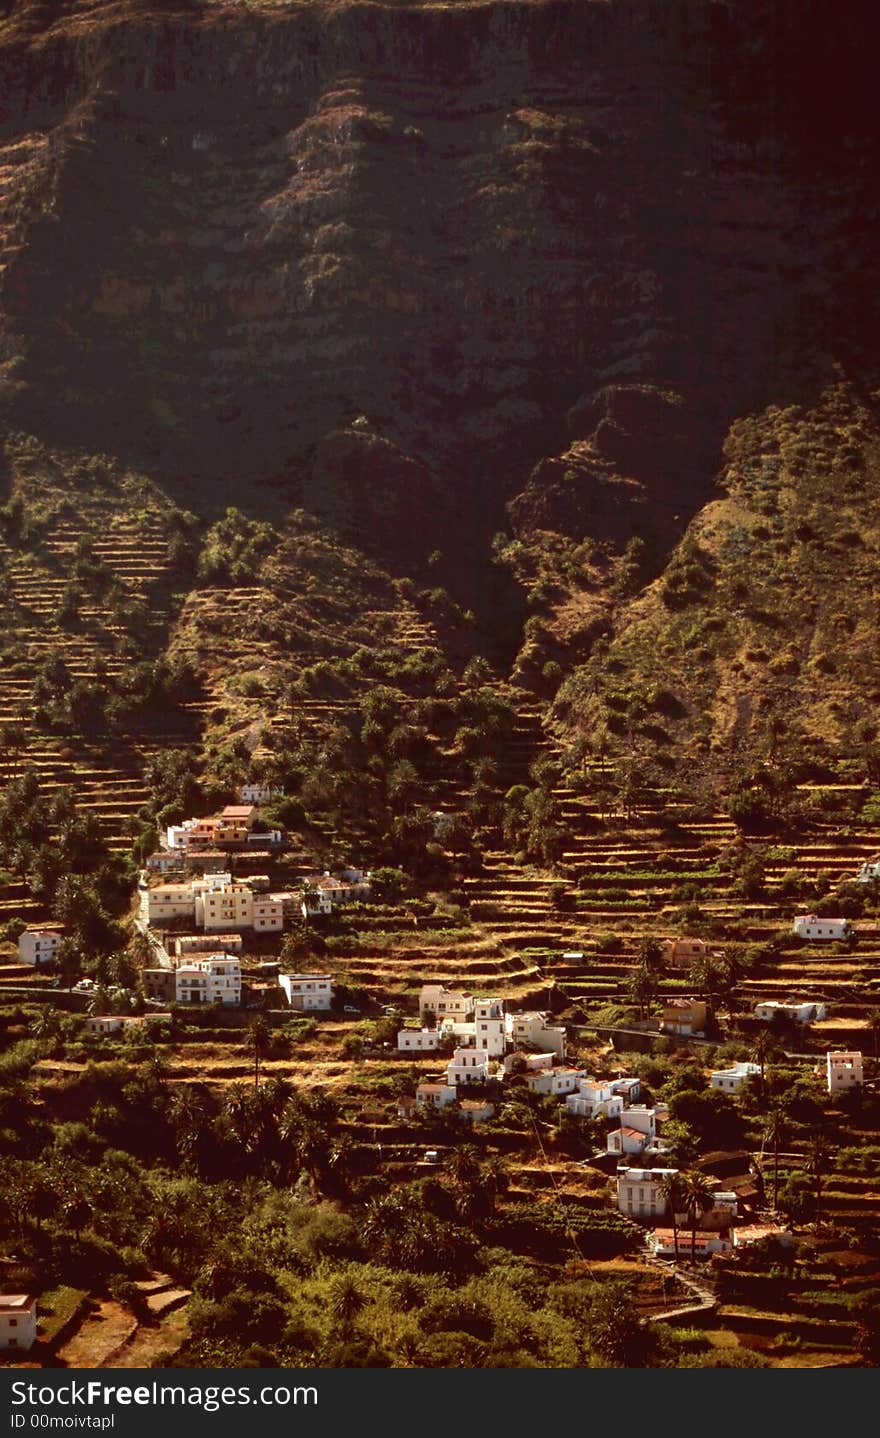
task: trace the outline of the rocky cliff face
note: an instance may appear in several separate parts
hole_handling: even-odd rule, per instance
[[[868,331],[864,238],[874,204],[869,87],[857,4],[840,17],[827,4],[645,0],[487,0],[483,3],[130,4],[15,4],[0,27],[2,404],[9,423],[98,449],[135,454],[155,471],[200,476],[208,496],[218,476],[266,482],[248,500],[310,502],[371,537],[374,498],[380,549],[390,491],[424,496],[409,557],[438,545],[474,557],[512,498],[511,524],[523,534],[538,526],[623,541],[634,526],[665,546],[706,498],[729,420],[754,405],[794,398],[829,352],[856,362]],[[373,442],[351,440],[366,419]]]

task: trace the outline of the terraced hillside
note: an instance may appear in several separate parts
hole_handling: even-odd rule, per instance
[[[174,586],[187,571],[187,521],[153,484],[104,460],[51,452],[20,436],[7,443],[8,482],[0,542],[3,636],[0,723],[4,737],[2,767],[5,780],[33,769],[45,796],[71,787],[82,815],[94,815],[110,848],[127,852],[136,828],[136,814],[148,797],[142,767],[151,753],[198,739],[198,716],[173,703],[150,707],[172,616],[179,602]],[[8,916],[18,896],[2,900]],[[25,899],[24,917],[37,917]]]

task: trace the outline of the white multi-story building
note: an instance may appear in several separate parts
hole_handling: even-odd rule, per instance
[[[710,1086],[721,1091],[731,1093],[737,1093],[747,1086],[753,1077],[760,1075],[760,1065],[750,1062],[738,1061],[726,1070],[714,1071],[710,1074]]]
[[[20,962],[37,966],[53,960],[64,938],[63,931],[41,929],[37,930],[27,930],[20,935],[18,942],[18,954]]]
[[[656,1110],[645,1105],[623,1107],[620,1116],[621,1125],[626,1125],[645,1134],[650,1140],[656,1136]]]
[[[423,1023],[428,1015],[433,1016],[439,1026],[446,1019],[456,1023],[465,1023],[474,1010],[474,999],[466,992],[447,989],[443,985],[427,984],[422,986],[419,995],[419,1018]]]
[[[414,1029],[410,1028],[399,1030],[397,1037],[397,1047],[400,1052],[432,1052],[438,1049],[441,1039],[441,1035],[439,1029]]]
[[[27,1294],[1,1294],[0,1299],[0,1350],[13,1351],[28,1351],[37,1339],[37,1297]]]
[[[834,1095],[863,1085],[863,1054],[858,1051],[830,1051],[826,1056],[826,1083],[828,1093]]]
[[[574,1116],[587,1119],[604,1118],[619,1119],[624,1103],[622,1095],[613,1093],[610,1083],[586,1079],[579,1080],[577,1091],[568,1095],[565,1101],[566,1108]]]
[[[880,881],[880,857],[873,860],[865,862],[861,867],[856,881],[862,883],[867,883],[875,881]]]
[[[474,1005],[474,1014],[475,1046],[486,1051],[492,1057],[502,1057],[506,1049],[506,1032],[503,1001],[489,998],[476,998]]]
[[[550,1025],[547,1021],[549,1016],[544,1012],[531,1011],[519,1013],[506,1013],[505,1022],[508,1041],[515,1047],[527,1045],[539,1051],[554,1053],[561,1062],[565,1057],[565,1032],[563,1028]]]
[[[793,931],[798,937],[812,941],[834,942],[846,940],[853,932],[851,923],[843,917],[824,918],[813,915],[798,915],[793,922]]]
[[[306,973],[290,975],[285,974],[279,975],[279,983],[286,995],[289,1006],[294,1009],[304,1011],[329,1011],[332,1005],[333,993],[333,981],[330,975]]]
[[[471,1048],[456,1048],[447,1066],[446,1079],[447,1085],[457,1087],[464,1085],[485,1083],[489,1076],[489,1056],[484,1050]]]
[[[220,1003],[228,1005],[239,1005],[241,1000],[241,966],[239,960],[226,954],[220,954],[193,961],[174,970],[175,999],[178,1004],[197,1004]]]
[[[663,1187],[664,1179],[678,1172],[676,1168],[664,1169],[644,1169],[630,1167],[617,1170],[617,1197],[619,1210],[628,1217],[635,1219],[662,1217],[667,1211],[668,1206]]]

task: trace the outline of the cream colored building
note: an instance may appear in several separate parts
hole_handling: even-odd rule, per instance
[[[253,893],[247,885],[239,882],[230,881],[209,889],[195,899],[195,922],[208,932],[223,931],[252,927],[253,907]]]
[[[826,1083],[828,1093],[834,1095],[863,1085],[863,1054],[858,1051],[831,1051],[826,1056]]]
[[[439,1026],[446,1019],[456,1022],[465,1022],[474,1009],[474,1000],[470,995],[462,991],[450,990],[441,985],[426,985],[421,988],[419,996],[419,1018],[423,1022],[428,1014],[432,1014]]]
[[[183,885],[163,884],[147,891],[148,922],[150,926],[157,926],[180,919],[195,920],[196,908],[196,895],[190,884]]]

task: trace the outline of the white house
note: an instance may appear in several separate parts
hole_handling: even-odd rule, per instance
[[[284,974],[279,975],[278,982],[285,994],[289,1007],[299,1011],[329,1011],[332,1005],[333,991],[333,976],[311,973],[290,975]]]
[[[170,850],[160,849],[148,856],[145,861],[145,866],[150,872],[167,873],[182,866],[182,855],[177,850]]]
[[[656,1136],[656,1110],[643,1105],[623,1107],[620,1116],[621,1125],[626,1125],[645,1134],[647,1138],[652,1139]]]
[[[636,1077],[621,1077],[610,1082],[612,1094],[620,1095],[627,1104],[639,1099],[641,1092],[641,1080]]]
[[[757,1243],[764,1242],[770,1239],[777,1240],[785,1249],[794,1246],[794,1238],[790,1230],[773,1225],[751,1224],[734,1228],[732,1232],[733,1249],[742,1249]]]
[[[546,1095],[565,1096],[576,1092],[580,1082],[586,1075],[586,1070],[567,1067],[559,1067],[540,1070],[528,1075],[526,1081],[528,1088],[533,1092]]]
[[[253,781],[241,784],[238,790],[238,800],[243,805],[258,805],[267,803],[276,798],[282,798],[284,794],[283,788]]]
[[[808,1024],[814,1021],[821,1021],[827,1017],[827,1006],[823,1003],[804,1001],[785,1002],[772,1000],[756,1003],[754,1011],[756,1018],[768,1023],[778,1016],[800,1024]]]
[[[684,1260],[705,1259],[716,1253],[731,1251],[731,1240],[717,1232],[697,1231],[695,1236],[690,1228],[679,1228],[677,1235],[677,1251],[679,1258]],[[651,1234],[648,1241],[651,1249],[655,1256],[667,1258],[676,1256],[676,1235],[673,1229],[657,1228]]]
[[[162,1019],[170,1019],[171,1015],[167,1013],[150,1012],[142,1015],[92,1015],[87,1018],[85,1026],[87,1033],[110,1036],[120,1034],[128,1030],[144,1027]]]
[[[397,1037],[397,1047],[400,1052],[429,1052],[438,1050],[441,1038],[439,1030],[435,1029],[405,1029],[399,1031]]]
[[[667,1212],[668,1204],[663,1188],[664,1179],[677,1173],[678,1169],[645,1169],[629,1167],[617,1170],[617,1197],[619,1210],[630,1218],[639,1219],[662,1216]]]
[[[28,1351],[37,1338],[37,1298],[29,1294],[1,1294],[0,1299],[0,1349]]]
[[[539,1051],[553,1053],[560,1061],[564,1060],[566,1035],[564,1028],[551,1026],[547,1023],[548,1015],[542,1012],[531,1011],[519,1013],[508,1013],[505,1017],[507,1037],[510,1043],[517,1047],[527,1045]]]
[[[861,1052],[857,1051],[846,1052],[842,1051],[830,1051],[826,1056],[826,1084],[828,1093],[832,1095],[850,1090],[863,1084],[863,1057]]]
[[[239,959],[220,953],[174,969],[175,999],[178,1004],[196,1004],[219,1003],[227,1005],[238,1005],[241,999],[241,965]]]
[[[416,1104],[420,1107],[430,1107],[441,1108],[456,1102],[458,1087],[441,1082],[431,1081],[420,1083],[416,1088]]]
[[[820,918],[814,915],[798,915],[793,922],[793,932],[799,937],[807,940],[829,942],[846,940],[853,932],[852,926],[848,920],[842,917]]]
[[[419,992],[419,1017],[423,1024],[429,1013],[439,1025],[443,1020],[448,1019],[454,1022],[466,1022],[473,1011],[474,1001],[472,997],[463,991],[450,990],[439,984],[424,984]]]
[[[613,1092],[610,1083],[586,1079],[580,1079],[577,1091],[568,1095],[565,1100],[566,1109],[575,1116],[587,1119],[593,1119],[603,1117],[611,1119],[619,1118],[622,1111],[624,1101],[621,1095]]]
[[[98,1035],[114,1035],[122,1032],[126,1022],[126,1016],[120,1015],[92,1015],[87,1018],[85,1026],[88,1033]]]
[[[874,881],[880,881],[880,857],[873,860],[865,862],[861,867],[856,881],[862,883],[868,883]]]
[[[487,1121],[494,1116],[494,1105],[486,1100],[462,1099],[459,1104],[459,1109],[463,1116],[473,1123],[479,1123]]]
[[[504,1074],[509,1075],[519,1071],[527,1073],[532,1073],[552,1068],[554,1061],[554,1056],[551,1052],[543,1053],[528,1053],[524,1051],[519,1050],[506,1054],[503,1062]]]
[[[485,1083],[489,1075],[489,1059],[486,1051],[470,1048],[456,1048],[447,1066],[446,1079],[447,1085],[457,1087],[463,1085]]]
[[[712,1071],[710,1075],[710,1086],[721,1091],[731,1093],[738,1093],[745,1087],[753,1077],[760,1074],[760,1065],[751,1062],[737,1061],[729,1068],[717,1071]]]
[[[342,877],[333,877],[328,870],[323,873],[306,876],[302,881],[302,893],[301,908],[304,915],[332,913],[334,907],[357,900],[368,898],[371,892],[370,876],[359,870],[342,870]]]
[[[64,937],[63,931],[43,929],[27,930],[20,935],[18,942],[18,954],[20,962],[37,966],[53,960]]]
[[[610,1130],[606,1138],[606,1151],[627,1157],[641,1157],[651,1142],[650,1138],[645,1132],[627,1125],[622,1125],[618,1128]]]
[[[506,1032],[503,1001],[490,998],[477,998],[474,1002],[474,1016],[473,1021],[475,1033],[474,1040],[476,1048],[485,1050],[491,1057],[501,1057],[506,1051]]]

